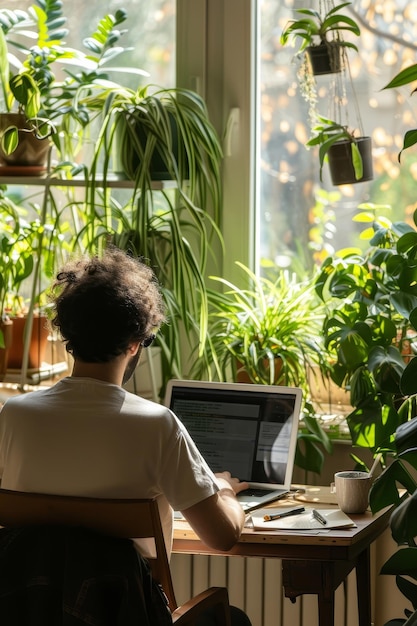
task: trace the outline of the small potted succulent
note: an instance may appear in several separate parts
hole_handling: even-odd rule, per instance
[[[311,61],[313,73],[317,75],[340,72],[343,66],[343,50],[348,47],[357,50],[357,46],[353,42],[345,41],[342,36],[343,32],[348,32],[360,36],[360,27],[351,17],[339,12],[352,3],[346,2],[336,6],[329,3],[328,10],[322,13],[314,9],[308,8],[301,8],[296,11],[301,17],[297,19],[293,19],[288,22],[281,33],[280,41],[282,45],[287,45],[289,42],[299,44],[298,53],[307,52]]]
[[[324,162],[328,160],[332,182],[335,185],[352,184],[372,180],[373,176],[372,151],[372,138],[367,136],[355,136],[355,131],[340,123],[326,118],[318,115],[318,121],[313,127],[313,135],[306,143],[307,147],[319,146],[320,179],[321,181]]]

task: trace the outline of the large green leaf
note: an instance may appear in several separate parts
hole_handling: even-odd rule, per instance
[[[416,487],[416,483],[412,476],[401,461],[397,459],[392,462],[375,480],[371,488],[369,500],[371,509],[374,513],[388,506],[397,506],[401,501],[401,496],[399,492],[399,485],[404,487],[409,493],[413,493]]]
[[[408,395],[417,393],[417,358],[412,358],[405,368],[402,374],[400,384],[401,390],[403,394]]]
[[[417,538],[417,493],[415,493],[403,502],[393,511],[390,522],[391,530],[393,538],[399,545],[407,544],[412,545],[416,536]],[[417,548],[415,548],[415,555],[417,555]],[[416,559],[416,568],[417,566],[417,557]]]
[[[381,574],[402,574],[417,577],[417,547],[404,547],[393,554],[381,568]]]
[[[366,400],[353,410],[347,417],[347,421],[352,439],[353,444],[362,447],[370,448],[375,451],[381,447],[388,447],[392,441],[395,431],[399,423],[398,413],[394,408],[387,405],[381,405],[380,401],[375,397],[369,396]]]

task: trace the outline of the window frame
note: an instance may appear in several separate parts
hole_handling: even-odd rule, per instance
[[[242,279],[234,262],[238,260],[251,267],[255,268],[256,244],[256,196],[255,163],[257,136],[255,124],[256,96],[255,36],[257,27],[257,0],[177,0],[177,85],[196,90],[206,101],[211,119],[223,141],[224,158],[222,167],[223,181],[223,204],[221,228],[225,244],[225,250],[222,267],[218,267],[214,270],[234,282]]]

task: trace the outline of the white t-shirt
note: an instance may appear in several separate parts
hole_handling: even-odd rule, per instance
[[[157,497],[167,546],[170,553],[172,542],[172,509],[183,510],[214,494],[218,489],[215,478],[182,424],[169,409],[125,391],[119,386],[89,378],[67,377],[51,388],[11,397],[0,410],[0,472],[2,488],[21,491],[96,497],[125,498],[146,498]]]

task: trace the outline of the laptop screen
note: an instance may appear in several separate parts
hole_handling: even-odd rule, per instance
[[[301,390],[297,388],[261,385],[191,381],[169,381],[165,402],[183,423],[213,472],[230,471],[232,475],[242,480],[254,483],[269,483],[282,486],[289,486],[291,482],[294,460],[301,400]]]

